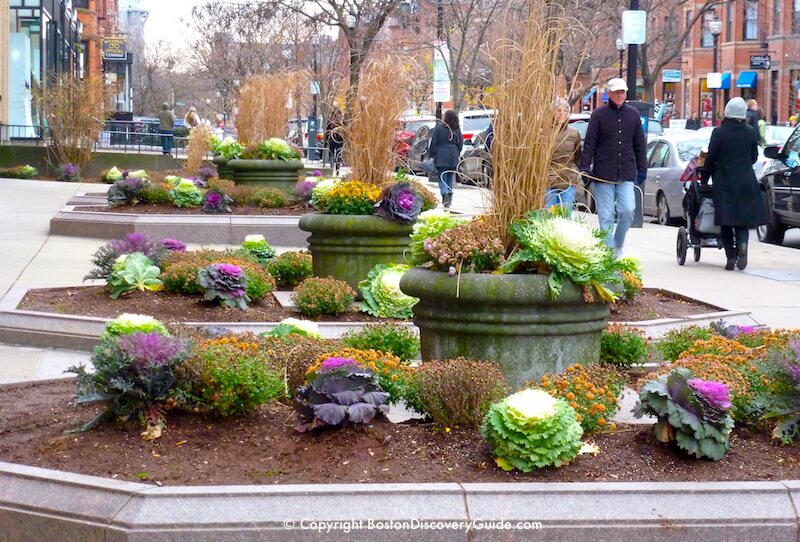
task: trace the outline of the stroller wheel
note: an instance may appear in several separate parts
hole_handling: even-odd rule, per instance
[[[679,265],[684,265],[686,258],[688,246],[688,235],[687,231],[685,227],[681,226],[678,230],[677,239],[676,249],[677,261]]]
[[[695,262],[699,262],[701,257],[701,247],[699,246],[695,246],[693,250],[694,250],[694,260]]]

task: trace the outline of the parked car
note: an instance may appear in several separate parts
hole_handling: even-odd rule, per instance
[[[479,133],[471,138],[471,145],[466,145],[463,147],[458,168],[459,175],[457,177],[458,181],[465,184],[473,184],[477,186],[489,187],[491,185],[492,169],[491,155],[486,146],[486,139],[489,129],[488,127]]]
[[[308,125],[309,117],[304,117],[300,119],[294,118],[289,120],[288,125],[288,130],[287,141],[303,149],[305,154],[309,146],[309,134]],[[317,117],[317,130],[316,139],[318,147],[323,147],[322,141],[324,137],[325,126],[322,117]]]
[[[764,150],[764,155],[770,160],[764,168],[760,180],[763,190],[763,197],[768,210],[769,222],[757,229],[759,240],[767,243],[782,244],[787,229],[794,227],[800,227],[800,129],[793,128],[793,132],[782,146],[776,145],[767,146]]]
[[[400,162],[398,166],[406,169],[413,173],[420,171],[420,164],[426,154],[430,133],[436,122],[436,117],[428,115],[419,115],[411,117],[404,117],[400,119],[401,129],[395,134],[395,143]]]
[[[485,130],[490,126],[496,112],[491,109],[480,109],[463,111],[459,114],[459,121],[461,130],[465,145],[472,145],[474,137]]]

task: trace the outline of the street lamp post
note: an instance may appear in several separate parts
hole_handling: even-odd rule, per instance
[[[319,35],[315,33],[311,38],[312,50],[312,66],[313,78],[311,91],[312,95],[312,112],[308,122],[308,128],[309,138],[308,142],[309,148],[309,158],[316,160],[319,159],[317,140],[317,135],[318,129],[317,122],[318,98],[320,86],[318,72],[318,66],[317,59],[320,40]]]
[[[624,54],[626,47],[626,45],[620,36],[616,40],[616,47],[619,53],[619,78],[623,78],[623,64]]]
[[[718,41],[722,28],[722,22],[715,17],[715,18],[708,22],[708,28],[712,35],[713,39],[713,64],[712,71],[717,74],[718,68]],[[717,126],[717,94],[719,89],[712,89],[712,126]]]
[[[444,15],[443,0],[437,0],[436,8],[437,10],[436,35],[437,43],[441,44],[443,37],[443,23]],[[442,118],[442,102],[437,101],[435,104],[435,116],[438,120]]]

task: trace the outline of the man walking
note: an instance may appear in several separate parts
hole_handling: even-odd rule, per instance
[[[748,99],[746,103],[747,107],[746,116],[747,114],[746,123],[753,128],[757,141],[759,137],[760,132],[759,127],[759,119],[760,117],[758,104],[755,99]]]
[[[175,115],[170,109],[169,103],[165,102],[162,105],[162,109],[158,115],[162,146],[162,154],[167,155],[171,153],[173,143],[174,131]]]
[[[612,78],[607,85],[609,103],[595,110],[590,119],[582,151],[580,169],[591,180],[600,227],[607,235],[606,241],[617,255],[621,254],[627,232],[633,222],[635,207],[635,196],[634,183],[640,185],[646,180],[647,166],[645,154],[646,140],[637,109],[625,103],[628,87],[622,78]],[[616,228],[614,228],[615,210],[618,217]]]

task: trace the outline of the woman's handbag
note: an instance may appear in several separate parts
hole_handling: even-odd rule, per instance
[[[421,162],[420,166],[423,171],[424,172],[429,175],[437,175],[437,169],[434,163],[434,158],[427,158]]]

